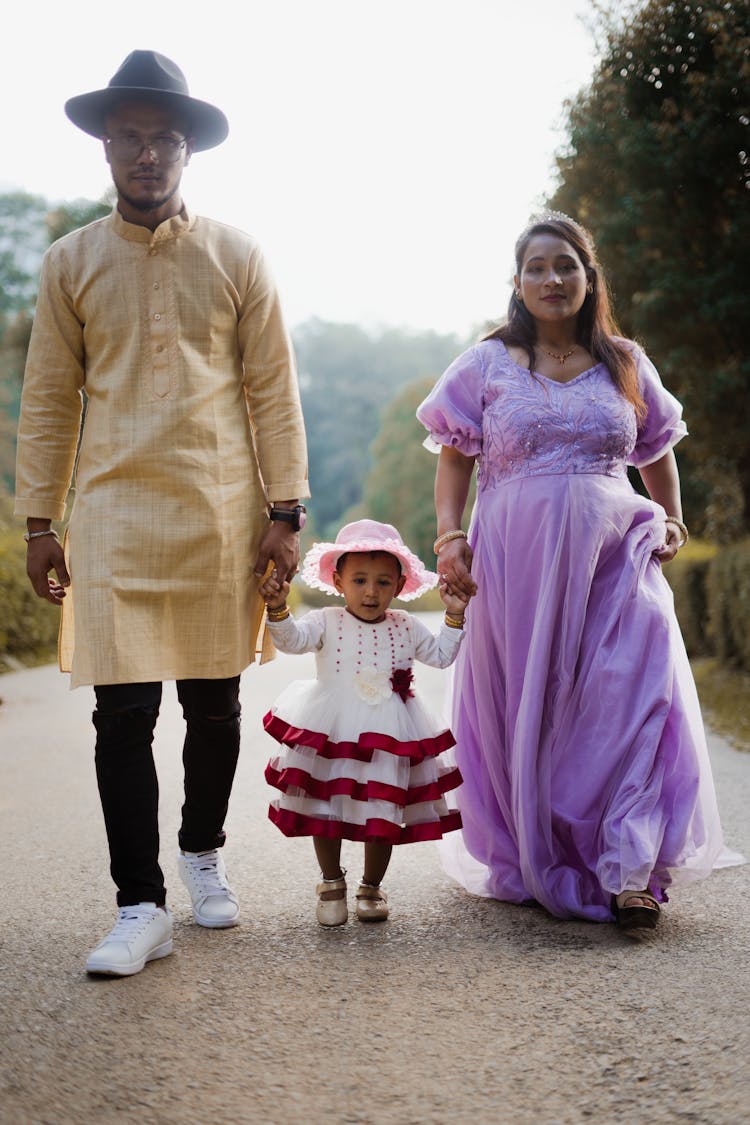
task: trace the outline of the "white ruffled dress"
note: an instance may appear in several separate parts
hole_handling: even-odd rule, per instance
[[[444,795],[462,782],[451,751],[455,741],[449,729],[437,725],[411,689],[414,660],[441,669],[451,665],[457,654],[464,632],[442,624],[436,636],[413,614],[390,609],[381,623],[363,622],[343,608],[333,607],[309,612],[297,622],[293,617],[268,625],[277,649],[287,653],[315,652],[317,677],[313,680],[295,681],[284,690],[264,719],[265,729],[282,747],[270,760],[264,776],[281,794],[270,804],[269,817],[286,836],[316,836],[362,841],[385,840],[395,844],[436,839],[461,826],[460,813],[448,808]]]

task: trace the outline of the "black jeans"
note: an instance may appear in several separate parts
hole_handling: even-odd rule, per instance
[[[118,889],[117,902],[121,907],[148,900],[164,906],[166,895],[163,875],[159,865],[158,782],[152,752],[153,735],[161,701],[162,685],[158,682],[95,686],[96,708],[92,716],[96,732],[96,772],[109,846],[112,877]],[[223,828],[238,757],[240,736],[239,676],[226,679],[177,681],[177,691],[187,726],[183,752],[185,798],[178,840],[182,850],[199,852],[223,846],[226,837]]]

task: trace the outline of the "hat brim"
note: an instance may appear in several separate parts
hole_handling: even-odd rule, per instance
[[[148,101],[155,104],[173,107],[188,118],[194,151],[203,151],[221,144],[227,137],[229,130],[227,118],[221,110],[211,104],[189,96],[173,92],[162,92],[149,87],[111,87],[72,97],[64,104],[65,113],[74,124],[88,134],[100,139],[104,136],[106,116],[117,104],[130,99]]]
[[[352,543],[319,543],[314,545],[306,555],[299,575],[309,586],[330,593],[339,594],[333,583],[333,575],[338,561],[344,554],[377,552],[394,555],[399,561],[406,580],[398,598],[403,601],[413,600],[437,585],[437,575],[426,568],[420,559],[400,542],[393,540],[363,539]]]

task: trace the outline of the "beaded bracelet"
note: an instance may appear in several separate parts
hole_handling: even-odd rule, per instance
[[[59,538],[56,531],[51,528],[49,529],[24,533],[23,538],[26,543],[29,543],[31,540],[45,536],[52,535],[59,543]]]
[[[438,555],[442,547],[449,541],[460,538],[465,539],[467,538],[467,534],[463,530],[458,529],[446,532],[436,538],[433,545],[433,550],[436,555]]]
[[[674,516],[667,516],[665,522],[671,523],[677,527],[682,536],[682,540],[679,546],[682,547],[688,542],[689,537],[689,533],[687,528],[683,521]]]
[[[444,620],[446,625],[452,628],[462,629],[464,625],[464,620],[463,616],[459,617],[446,612],[444,616]]]
[[[284,620],[290,616],[289,606],[285,605],[273,608],[271,607],[267,607],[267,617],[268,621],[276,623]]]

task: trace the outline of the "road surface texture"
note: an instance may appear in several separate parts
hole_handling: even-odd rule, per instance
[[[88,952],[115,920],[93,764],[92,691],[68,691],[66,676],[46,667],[0,677],[0,814],[4,843],[0,896],[0,1120],[3,1125],[205,1125],[212,1122],[523,1125],[592,1122],[736,1124],[750,1120],[749,866],[730,868],[672,898],[656,936],[635,944],[610,926],[555,920],[540,910],[474,898],[444,877],[434,844],[397,848],[386,883],[393,911],[388,923],[323,930],[314,919],[317,872],[310,841],[285,839],[266,819],[265,763],[273,744],[262,728],[261,716],[285,683],[312,674],[312,657],[284,657],[242,676],[243,748],[228,822],[227,867],[244,910],[241,926],[212,932],[193,924],[187,894],[176,875],[176,832],[181,801],[181,719],[173,685],[167,685],[155,745],[161,785],[162,860],[175,919],[175,953],[128,979],[89,978],[82,969]],[[712,757],[727,841],[750,857],[750,759],[712,737]],[[419,666],[416,686],[438,712],[444,708],[448,676]],[[344,844],[351,883],[361,875],[361,849]]]

